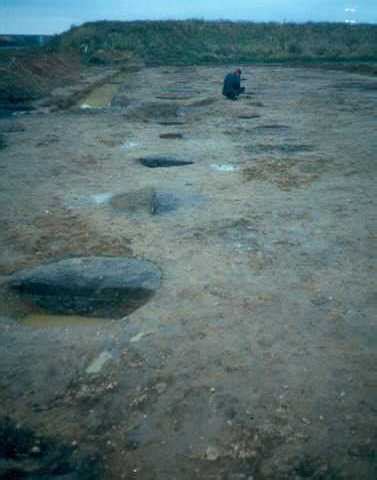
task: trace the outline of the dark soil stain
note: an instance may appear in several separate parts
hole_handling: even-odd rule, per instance
[[[31,429],[17,424],[9,418],[2,418],[0,422],[0,479],[5,480],[47,480],[51,479],[72,480],[94,480],[103,478],[103,467],[97,454],[82,454],[73,446],[39,435]]]
[[[377,91],[377,82],[354,81],[345,81],[343,82],[339,82],[334,85],[334,88],[341,90],[345,90],[349,89],[363,91]]]
[[[246,148],[248,152],[258,154],[270,154],[274,153],[291,154],[308,152],[312,152],[314,150],[314,146],[305,144],[290,144],[284,143],[282,144],[258,144],[250,145]]]
[[[2,135],[0,135],[0,150],[2,150],[6,148],[6,143],[4,139],[4,136]]]
[[[267,125],[263,125],[257,126],[252,129],[256,132],[263,133],[282,133],[286,132],[290,130],[290,127],[285,125],[274,124],[271,124]]]

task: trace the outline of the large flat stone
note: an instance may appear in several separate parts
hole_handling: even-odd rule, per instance
[[[25,270],[15,273],[9,281],[9,287],[17,292],[26,300],[52,313],[85,315],[117,318],[133,311],[147,302],[160,285],[161,274],[157,267],[149,261],[119,257],[85,257],[81,258],[71,258]]]

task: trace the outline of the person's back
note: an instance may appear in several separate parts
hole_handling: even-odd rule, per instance
[[[224,80],[223,89],[223,95],[230,99],[235,100],[241,92],[242,94],[245,88],[241,88],[240,80],[241,70],[237,69],[235,72],[227,74]]]

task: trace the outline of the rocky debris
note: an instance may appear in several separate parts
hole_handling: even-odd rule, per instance
[[[139,161],[143,166],[150,168],[158,168],[177,167],[191,165],[195,163],[192,161],[182,160],[172,157],[147,157],[143,158],[140,158]]]
[[[33,480],[37,479],[52,480],[98,480],[103,477],[103,466],[100,461],[97,454],[81,453],[77,448],[77,443],[63,444],[54,439],[40,436],[32,430],[18,424],[6,417],[0,420],[0,478],[6,480],[16,479]]]
[[[171,132],[173,133],[166,133],[160,134],[160,138],[163,139],[181,139],[183,138],[183,134],[179,133],[175,133]]]
[[[65,314],[77,314],[98,317],[107,317],[118,318],[130,313],[146,303],[160,286],[161,273],[155,265],[148,261],[123,257],[83,257],[63,260],[16,272],[7,284],[9,288],[18,292],[23,299],[41,307],[52,313]]]

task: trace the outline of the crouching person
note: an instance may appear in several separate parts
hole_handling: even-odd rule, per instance
[[[240,94],[245,92],[245,88],[241,86],[241,71],[239,68],[232,73],[227,74],[224,80],[223,91],[223,95],[229,99],[233,100],[237,100],[237,99]]]

